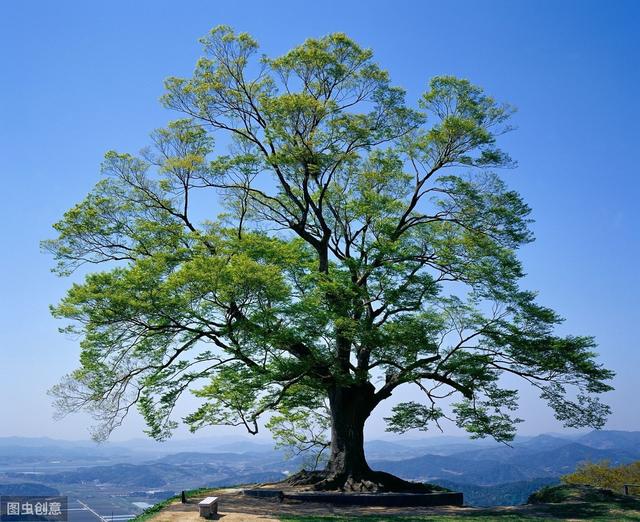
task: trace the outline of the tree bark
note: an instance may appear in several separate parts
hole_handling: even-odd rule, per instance
[[[350,479],[359,480],[371,472],[366,460],[364,449],[364,425],[373,408],[373,387],[369,382],[362,386],[336,387],[330,390],[329,398],[331,417],[331,442],[330,455],[327,470],[330,478],[341,480],[346,480]]]
[[[364,424],[377,404],[374,387],[370,382],[358,385],[334,386],[328,391],[331,417],[331,452],[325,472],[303,473],[292,480],[297,484],[307,484],[318,490],[336,490],[356,492],[433,492],[433,486],[406,481],[385,472],[372,470],[367,463],[364,448]]]

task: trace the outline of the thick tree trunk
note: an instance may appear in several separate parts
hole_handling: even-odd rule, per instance
[[[409,482],[384,472],[371,470],[366,460],[364,448],[364,425],[377,403],[374,396],[375,389],[371,382],[356,386],[340,387],[336,386],[329,390],[329,398],[332,424],[331,429],[331,450],[328,464],[325,472],[304,473],[292,478],[292,483],[298,485],[308,484],[319,490],[329,490],[379,492],[387,491],[420,492],[430,492],[434,488],[428,485]]]
[[[337,387],[331,390],[329,394],[331,417],[331,442],[330,455],[327,469],[329,476],[344,480],[352,479],[360,480],[371,471],[366,461],[364,449],[364,425],[373,408],[373,387],[368,382],[369,386],[351,387]]]

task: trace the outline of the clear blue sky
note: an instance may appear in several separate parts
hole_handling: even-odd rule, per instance
[[[640,430],[638,402],[640,350],[637,334],[639,321],[640,179],[637,155],[640,132],[640,36],[640,2],[474,1],[305,2],[249,1],[38,1],[4,2],[0,11],[0,151],[2,247],[0,264],[0,435],[43,435],[72,438],[86,437],[86,419],[78,417],[54,424],[46,390],[77,363],[78,341],[62,337],[47,307],[58,300],[71,282],[50,274],[51,259],[39,252],[39,241],[52,235],[50,225],[96,183],[102,154],[109,149],[136,151],[147,143],[148,132],[175,117],[158,105],[165,76],[189,74],[200,52],[197,39],[211,27],[223,23],[254,34],[267,54],[279,54],[309,37],[340,30],[375,51],[378,60],[415,100],[433,74],[451,74],[469,78],[499,99],[519,107],[515,120],[520,130],[504,138],[503,145],[519,163],[517,171],[505,173],[508,183],[519,190],[534,209],[536,241],[521,253],[528,273],[526,287],[540,290],[540,298],[567,318],[563,331],[597,336],[602,360],[619,374],[607,399],[614,409],[608,428]],[[522,434],[558,430],[552,416],[532,394],[524,394]],[[140,423],[135,419],[116,435],[120,438],[140,435]],[[381,434],[380,415],[371,422],[370,434]]]

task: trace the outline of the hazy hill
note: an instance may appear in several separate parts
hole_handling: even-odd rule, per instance
[[[524,481],[519,481],[493,485],[489,486],[461,483],[447,480],[438,480],[439,484],[455,491],[459,491],[464,494],[465,502],[476,506],[487,507],[485,506],[513,505],[517,505],[525,503],[529,496],[543,487],[558,484],[558,478],[540,478]]]
[[[266,455],[262,453],[253,452],[239,453],[211,453],[189,452],[182,452],[161,457],[157,462],[182,466],[187,465],[200,465],[204,464],[229,465],[237,466],[246,465],[250,465],[255,466],[258,461],[263,465],[269,462],[276,462],[281,463],[284,459],[284,455],[280,453],[270,452]]]
[[[437,483],[438,479],[444,479],[459,482],[485,485],[524,480],[535,476],[508,463],[501,462],[487,459],[483,460],[477,460],[461,458],[457,455],[445,456],[428,454],[420,457],[410,459],[393,461],[381,460],[371,462],[372,467],[392,473],[406,479]]]
[[[616,431],[607,430],[605,431],[593,431],[579,438],[579,442],[594,448],[609,449],[624,450],[636,453],[640,452],[640,432]]]
[[[0,484],[0,496],[5,495],[16,495],[25,496],[29,495],[44,496],[56,496],[61,494],[57,489],[37,483],[12,483],[10,484]]]
[[[379,460],[372,463],[378,468],[408,479],[428,481],[435,481],[439,479],[453,480],[460,483],[471,483],[479,485],[489,485],[548,477],[557,477],[572,471],[579,462],[608,460],[613,463],[628,463],[640,458],[640,453],[632,453],[622,450],[592,448],[575,442],[567,442],[563,445],[541,450],[534,445],[493,448],[462,452],[447,456],[429,454],[414,458],[402,460]],[[549,447],[544,441],[543,448]]]

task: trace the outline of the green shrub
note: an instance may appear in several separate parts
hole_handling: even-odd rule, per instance
[[[616,492],[622,493],[624,484],[640,484],[640,461],[629,464],[612,467],[607,461],[596,463],[584,463],[579,465],[575,472],[561,477],[562,482],[566,484],[581,485],[589,485],[597,487],[609,489]],[[640,488],[630,488],[630,494],[640,495]]]

